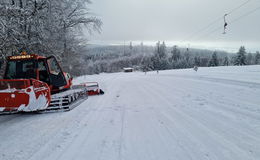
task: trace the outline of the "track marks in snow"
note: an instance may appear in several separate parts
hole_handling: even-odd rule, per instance
[[[178,78],[183,79],[190,79],[188,80],[193,81],[201,82],[203,81],[207,83],[216,83],[227,86],[235,86],[244,87],[252,89],[260,89],[260,83],[252,82],[248,82],[240,80],[230,79],[219,78],[213,77],[215,78],[204,76],[200,76],[192,75],[194,76],[188,75],[171,75],[165,74],[161,76]]]
[[[219,144],[224,142],[223,147],[228,149],[233,148],[231,149],[235,149],[231,155],[235,155],[237,151],[244,153],[244,157],[246,159],[251,156],[252,151],[260,153],[257,150],[259,138],[252,130],[248,130],[248,127],[245,125],[239,125],[240,121],[234,121],[230,124],[226,123],[231,119],[227,119],[227,121],[220,121],[224,119],[218,115],[208,111],[208,107],[206,108],[201,108],[197,109],[192,106],[187,106],[190,104],[195,104],[187,101],[187,99],[181,99],[181,97],[191,90],[183,85],[183,89],[186,92],[180,92],[179,90],[175,93],[180,93],[176,95],[174,93],[172,96],[178,97],[175,102],[166,94],[168,89],[174,86],[170,86],[169,84],[165,83],[161,80],[159,84],[156,85],[159,87],[155,87],[156,83],[149,86],[156,88],[164,88],[165,90],[156,90],[157,93],[162,93],[157,96],[163,95],[165,100],[161,102],[169,102],[169,106],[171,102],[174,103],[178,103],[180,107],[174,109],[176,111],[180,111],[194,120],[191,120],[191,124],[192,123],[197,121],[199,123],[194,123],[195,125],[202,124],[197,128],[204,129],[211,129],[208,131],[213,131],[212,136],[214,134],[213,139],[217,137],[219,138]],[[188,95],[189,101],[198,100],[197,98],[193,99],[192,100],[192,96],[196,97],[202,95],[206,95],[201,93],[204,90],[200,90],[190,92],[195,95]],[[218,110],[218,103],[216,103],[210,107],[212,112],[212,108]],[[244,147],[241,143],[238,143],[243,141],[247,143]],[[206,105],[211,105],[212,101],[208,101]],[[224,107],[228,107],[223,105],[222,112],[225,112]],[[169,110],[170,112],[174,108],[170,107]],[[250,142],[254,142],[254,145],[250,145]],[[186,120],[190,120],[187,116]],[[208,97],[207,100],[211,100]],[[199,99],[200,101],[203,100],[204,99]],[[235,133],[238,136],[234,136]],[[230,148],[226,147],[230,145]],[[243,157],[240,154],[240,158]],[[167,85],[164,87],[162,85]],[[230,127],[233,129],[228,129]],[[225,131],[224,128],[228,130]],[[254,156],[257,157],[257,154]],[[233,156],[231,159],[235,157]],[[249,149],[252,148],[252,150]]]
[[[119,126],[120,120],[118,119],[120,115],[120,111],[118,106],[114,106],[118,98],[116,96],[119,92],[120,88],[120,84],[119,86],[114,83],[110,81],[110,85],[108,87],[109,91],[103,96],[92,97],[92,101],[87,101],[84,105],[90,105],[97,109],[89,114],[84,121],[88,121],[88,126],[80,132],[78,133],[79,135],[67,145],[67,149],[62,153],[60,157],[57,157],[57,159],[71,159],[75,158],[78,159],[82,159],[82,157],[87,157],[90,159],[115,159],[118,155],[119,141],[120,143],[119,136]],[[76,151],[75,148],[80,148]],[[73,150],[73,152],[70,151]]]
[[[235,160],[257,160],[260,156],[259,150],[260,146],[260,115],[259,108],[260,100],[255,95],[260,95],[260,88],[250,88],[251,84],[229,81],[215,81],[214,77],[208,77],[214,79],[204,79],[179,75],[175,77],[176,71],[172,71],[173,75],[167,76],[162,71],[160,74],[150,73],[146,75],[142,73],[130,73],[102,74],[98,76],[93,76],[95,80],[101,82],[100,84],[105,91],[105,95],[92,97],[70,112],[50,114],[0,116],[0,137],[5,137],[0,139],[0,159],[7,160],[11,159],[18,160],[22,159],[65,160],[75,159],[80,160],[86,159],[97,160],[171,160],[175,159],[182,160]],[[87,76],[88,81],[93,81],[91,76]],[[82,78],[78,82],[87,81]]]
[[[117,159],[122,160],[122,149],[124,141],[124,129],[125,125],[124,127],[125,123],[125,107],[122,107],[121,112],[121,124],[120,137],[119,144],[120,142],[119,147],[119,158]]]

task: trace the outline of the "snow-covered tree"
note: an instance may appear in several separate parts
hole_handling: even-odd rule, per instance
[[[253,57],[252,53],[248,53],[246,57],[246,63],[247,65],[251,65],[255,63],[253,61]]]
[[[237,54],[235,59],[235,63],[233,64],[238,65],[246,65],[246,50],[244,46],[241,46]]]
[[[179,49],[178,50],[178,46],[174,45],[176,46],[173,46],[173,48],[171,52],[171,58],[170,58],[172,62],[175,61],[179,60],[181,57],[181,53]]]
[[[254,64],[260,64],[260,54],[257,50],[254,60],[255,60]]]
[[[199,56],[197,57],[196,55],[194,58],[194,66],[200,66],[201,65],[201,61]]]
[[[133,49],[133,45],[132,42],[130,42],[129,48],[132,52]]]
[[[209,66],[219,66],[219,61],[217,56],[217,52],[214,52],[212,55],[211,60],[209,62]]]
[[[156,56],[160,59],[166,58],[167,56],[166,49],[166,45],[164,41],[161,45],[161,42],[159,41],[156,45],[155,56]]]
[[[190,50],[187,48],[184,55],[185,59],[187,63],[188,64],[190,60],[190,56],[191,58],[190,54]]]
[[[167,69],[169,65],[168,66],[167,53],[167,48],[165,42],[162,43],[162,45],[159,41],[156,45],[156,47],[154,55],[151,59],[151,60],[153,64],[153,69],[156,70],[163,70]]]
[[[123,45],[115,46],[110,46],[94,47],[88,48],[85,52],[89,53],[84,56],[84,60],[88,65],[82,69],[88,74],[94,74],[93,70],[95,70],[95,73],[106,72],[117,72],[122,71],[122,67],[132,67],[138,70],[139,69],[143,71],[160,70],[165,69],[163,68],[170,69],[193,68],[195,63],[195,58],[197,63],[199,63],[199,66],[207,67],[211,58],[212,51],[207,50],[193,49],[189,49],[189,54],[188,58],[189,60],[187,63],[185,55],[187,50],[183,48],[177,48],[180,53],[180,57],[172,64],[171,60],[172,58],[172,54],[168,54],[168,50],[173,50],[173,48],[165,48],[166,52],[166,58],[160,61],[158,53],[157,55],[158,43],[156,47],[150,46],[146,46],[142,44],[135,46],[131,55],[122,53],[124,47]],[[225,56],[229,57],[226,52],[218,51],[218,60],[222,59],[224,60]],[[129,47],[125,47],[127,52],[129,51]],[[223,61],[219,62],[219,64],[223,65]]]
[[[224,59],[223,64],[225,66],[229,66],[229,59],[227,55]]]

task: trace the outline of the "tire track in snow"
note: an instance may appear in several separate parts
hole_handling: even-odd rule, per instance
[[[125,121],[125,114],[126,110],[125,112],[125,107],[124,104],[121,108],[121,125],[120,134],[119,151],[118,160],[122,160],[122,149],[124,137],[123,138],[124,134],[124,129],[125,125],[124,127]]]
[[[171,77],[167,78],[160,75],[151,76],[136,73],[132,74],[118,74],[115,79],[111,74],[104,84],[108,90],[103,97],[92,97],[80,106],[69,112],[55,114],[30,116],[17,115],[17,118],[5,117],[0,119],[6,119],[7,121],[0,124],[0,135],[6,135],[10,137],[1,138],[0,150],[7,151],[6,157],[0,157],[1,160],[13,159],[15,160],[32,158],[30,160],[39,159],[48,160],[52,159],[63,160],[71,159],[112,160],[142,160],[146,159],[153,160],[158,160],[175,159],[182,160],[197,159],[204,160],[208,159],[217,160],[221,159],[226,160],[230,159],[256,160],[260,155],[258,150],[259,146],[259,134],[260,128],[254,132],[252,125],[249,120],[252,120],[251,114],[244,114],[247,108],[230,108],[226,103],[221,105],[219,101],[210,100],[211,96],[208,96],[201,86],[193,86],[187,85],[191,83],[195,84],[210,83],[209,81],[200,81],[189,79],[185,79]],[[219,111],[227,115],[242,116],[243,119],[247,117],[249,121],[242,121],[238,120],[228,116],[219,116]],[[206,99],[204,106],[199,106],[198,102],[194,101],[194,97]],[[212,87],[211,90],[220,87],[225,87],[230,86],[215,83],[217,87]],[[188,92],[192,92],[191,97],[185,97]],[[246,150],[252,148],[255,153],[251,153]],[[249,111],[254,115],[260,115],[252,110]],[[16,154],[16,156],[11,156],[10,148],[12,148],[12,154]],[[248,144],[255,139],[255,143]],[[213,96],[214,97],[218,96],[218,92]],[[232,100],[229,104],[236,103]],[[241,122],[241,126],[235,123]],[[189,103],[195,105],[190,107]],[[256,118],[254,122],[259,122]],[[249,128],[244,126],[248,124]],[[253,105],[257,100],[252,102]],[[247,93],[246,89],[243,93]],[[168,83],[171,82],[176,85]],[[20,136],[27,135],[27,137]]]
[[[65,133],[68,128],[71,128],[70,125],[77,126],[80,121],[85,120],[81,117],[86,117],[89,111],[92,111],[91,106],[85,106],[88,108],[84,108],[79,106],[73,110],[69,112],[53,113],[39,114],[33,114],[27,115],[22,114],[12,118],[11,120],[14,125],[10,125],[10,121],[6,124],[9,124],[8,127],[4,127],[1,131],[0,135],[13,133],[12,135],[13,137],[18,136],[16,139],[21,139],[18,137],[21,137],[22,141],[19,140],[21,144],[15,147],[14,149],[18,151],[20,150],[24,152],[14,154],[5,154],[5,157],[2,159],[29,159],[25,157],[31,157],[39,152],[45,145],[47,149],[48,148],[56,149],[54,142],[57,142],[59,147],[59,143],[63,143],[64,138],[68,137],[61,132]],[[35,134],[28,134],[31,135],[23,138],[21,136],[26,135],[22,132],[26,132],[33,129]],[[13,143],[9,143],[9,146],[2,146],[8,148],[13,148],[14,145]],[[79,112],[76,110],[80,109],[85,111]],[[15,142],[17,140],[13,139],[11,142]],[[37,127],[40,129],[36,132]],[[40,131],[40,135],[36,133]],[[5,138],[10,136],[6,135]],[[23,147],[25,146],[31,146],[29,147]],[[27,145],[22,145],[24,143]],[[46,155],[51,155],[50,153]],[[77,114],[73,113],[77,112]],[[38,119],[34,118],[38,117]],[[32,119],[33,121],[29,120]],[[54,151],[50,152],[53,153]],[[19,130],[19,132],[16,131]],[[6,138],[9,139],[11,138]]]
[[[243,98],[243,103],[246,103],[247,99],[238,95],[233,96],[225,94],[225,96],[221,97],[221,99],[225,99],[226,100],[224,106],[216,101],[219,99],[218,97],[209,97],[208,94],[205,93],[204,88],[202,90],[202,88],[195,85],[194,85],[189,87],[186,87],[185,90],[184,90],[180,88],[178,90],[183,93],[199,93],[198,95],[202,94],[203,96],[207,96],[207,101],[214,99],[215,101],[211,101],[209,102],[214,103],[214,106],[218,105],[219,107],[213,109],[218,109],[222,108],[225,111],[229,111],[229,113],[233,113],[235,115],[239,114],[245,117],[253,117],[259,120],[259,114],[255,112],[259,112],[260,114],[260,110],[254,109],[253,110],[248,108],[237,108],[239,107],[232,105],[237,103],[236,101],[238,98],[241,102]],[[196,82],[196,84],[204,84],[204,82],[190,79],[183,78],[184,81],[180,81],[183,82],[184,82],[189,85],[190,82]],[[218,83],[220,84],[214,88],[216,88],[215,92],[217,92],[217,89],[221,88],[225,91],[226,87],[227,89],[227,85]],[[258,99],[250,99],[256,104],[260,103],[260,101],[255,101]],[[234,87],[232,87],[228,86],[229,89],[234,90]],[[165,77],[168,79],[172,79],[175,77],[169,78],[171,77]],[[259,92],[255,91],[255,94],[259,94]],[[253,95],[252,93],[247,92],[248,94]],[[160,83],[165,86],[166,84],[164,83]],[[204,85],[202,85],[202,87],[207,87]],[[210,85],[209,81],[207,85]],[[224,89],[223,86],[224,85],[226,86]],[[169,86],[167,87],[173,87],[171,86],[167,85]],[[230,104],[231,105],[226,105],[226,104]],[[234,91],[238,91],[237,89]],[[224,92],[221,94],[226,93]],[[202,98],[205,99],[205,98],[206,97]]]
[[[184,121],[187,120],[185,117],[181,116],[183,118],[178,118],[178,121],[175,121],[160,110],[169,106],[165,104],[165,98],[158,95],[163,93],[159,92],[154,89],[150,89],[156,87],[152,84],[151,87],[147,87],[145,84],[144,89],[150,93],[150,100],[154,100],[151,95],[151,94],[156,95],[159,100],[160,98],[161,106],[154,107],[154,112],[157,116],[157,119],[163,123],[163,125],[162,125],[168,133],[168,134],[172,136],[177,143],[177,145],[182,152],[182,154],[179,159],[188,159],[192,160],[203,159],[217,159],[215,155],[210,155],[210,153],[206,150],[207,146],[203,146],[197,139],[198,138],[193,135],[189,134],[189,129],[191,129],[190,127],[186,127],[189,125],[181,126],[180,121],[181,121],[182,125]],[[159,102],[157,101],[153,101],[152,104],[156,104]],[[193,147],[197,145],[201,145],[200,146],[195,148]],[[186,158],[184,158],[184,155],[189,156]],[[177,112],[176,115],[180,113]],[[174,116],[175,114],[171,114]]]
[[[104,125],[104,119],[111,116],[106,112],[107,108],[107,102],[111,101],[111,97],[114,97],[115,101],[116,99],[116,93],[118,93],[114,91],[120,90],[120,89],[114,81],[115,79],[110,84],[107,88],[112,89],[106,93],[102,96],[98,97],[99,101],[95,101],[98,99],[93,99],[92,103],[93,107],[95,107],[100,108],[95,111],[91,113],[90,117],[85,117],[83,121],[87,121],[88,122],[88,126],[82,129],[78,132],[78,136],[73,139],[70,140],[71,143],[68,144],[64,151],[59,154],[55,159],[70,159],[72,158],[77,159],[81,159],[82,156],[86,154],[83,150],[88,143],[93,145],[93,140],[89,139],[96,133],[100,130],[94,126],[100,126]],[[101,148],[105,146],[102,146],[97,149],[101,151],[95,155],[94,155],[97,159],[101,159],[101,155],[103,152]],[[104,139],[101,143],[102,144],[108,140]],[[97,133],[96,136],[97,136],[103,133]],[[78,150],[73,150],[73,148],[78,148]],[[93,153],[89,156],[89,157],[93,156]],[[70,151],[72,148],[73,152]],[[93,103],[98,102],[95,104]],[[107,82],[108,83],[111,81]],[[111,90],[114,89],[116,90]],[[107,137],[106,135],[105,138]],[[97,151],[96,149],[95,152]]]
[[[185,159],[189,159],[186,152],[189,151],[183,152],[186,150],[179,149],[182,147],[176,147],[175,144],[177,141],[176,136],[172,139],[167,136],[163,130],[164,130],[161,125],[155,118],[159,114],[152,109],[153,105],[154,104],[148,103],[152,101],[151,99],[156,99],[152,96],[147,96],[153,93],[143,87],[143,83],[140,84],[139,81],[143,79],[141,79],[136,80],[132,80],[135,81],[128,84],[130,86],[136,86],[133,88],[128,90],[128,88],[125,90],[133,93],[128,97],[132,99],[127,106],[127,115],[129,115],[125,118],[129,121],[127,126],[131,125],[132,121],[133,126],[130,126],[131,129],[130,130],[126,128],[127,130],[125,131],[126,135],[127,143],[125,144],[128,150],[125,152],[124,157],[129,160],[134,159],[138,159],[142,160],[143,159],[155,160],[164,159],[161,157],[175,157],[176,159],[180,159],[186,157]],[[141,139],[134,138],[132,134]],[[139,144],[143,148],[138,149]],[[138,158],[130,155],[138,155]],[[138,118],[137,120],[133,120],[133,117]],[[131,128],[134,126],[135,126],[139,129]],[[142,151],[141,154],[138,154],[138,151]],[[145,144],[146,140],[150,144]],[[133,148],[133,154],[131,151]],[[136,133],[137,135],[133,134]]]
[[[167,74],[161,76],[166,76],[171,77],[183,79],[190,79],[192,81],[206,81],[212,83],[217,83],[228,86],[230,85],[243,87],[250,88],[255,88],[260,89],[260,83],[252,82],[241,81],[232,79],[215,78],[208,77],[204,76],[198,76],[182,75],[165,75]]]
[[[169,102],[169,106],[171,101],[167,96],[165,97],[161,97],[165,99],[165,102]],[[188,111],[190,112],[185,111],[187,112],[183,112],[181,108],[178,108],[178,111],[181,111],[185,114],[194,112],[196,110],[193,110],[192,112]],[[161,93],[163,95],[167,95],[163,92],[167,92],[162,90],[157,90],[156,94],[157,93]],[[196,119],[193,120],[197,121],[197,119],[199,120],[201,118],[197,117],[198,118],[193,117],[195,115],[191,116],[193,115],[187,115]],[[159,86],[162,86],[162,84],[157,84],[158,87],[156,87],[154,88],[156,89],[160,87]],[[155,83],[156,82],[152,82],[152,85],[149,86],[154,87]],[[204,124],[200,122],[198,120],[198,125],[200,123],[200,124],[205,125],[205,122]],[[175,95],[179,98],[182,96],[179,95]],[[170,108],[168,109],[172,109],[176,110],[175,108]],[[238,149],[237,147],[233,145],[233,147]],[[167,85],[167,84],[165,85],[169,87],[168,88],[171,86]],[[214,131],[214,129],[210,129],[213,131]],[[215,120],[216,123],[218,120]],[[163,88],[167,88],[167,87],[163,87]],[[242,133],[244,132],[240,132],[240,134]],[[162,83],[161,80],[160,83]],[[215,136],[218,137],[218,135]],[[193,108],[188,108],[191,109]],[[159,82],[158,80],[157,82]],[[195,91],[194,93],[196,93]],[[160,96],[159,94],[158,96]],[[220,136],[219,138],[221,138]],[[228,139],[227,141],[229,141]],[[233,143],[232,141],[231,143]],[[207,127],[207,124],[206,125]],[[246,133],[245,134],[246,136]],[[244,152],[244,149],[243,150]]]

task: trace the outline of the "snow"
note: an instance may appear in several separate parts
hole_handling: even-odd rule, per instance
[[[105,94],[101,96],[93,96],[71,111],[45,114],[21,114],[0,116],[0,160],[21,160],[25,159],[32,160],[69,160],[73,159],[81,160],[185,160],[260,160],[260,80],[259,76],[260,66],[247,66],[245,67],[231,67],[199,68],[198,73],[192,69],[167,71],[141,73],[142,72],[105,74],[81,77],[75,80],[78,84],[87,81],[98,81]]]

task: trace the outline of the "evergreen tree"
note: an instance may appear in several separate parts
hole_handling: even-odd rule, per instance
[[[200,58],[200,66],[205,67],[207,67],[209,63],[209,61],[210,59],[206,57],[202,57],[204,58]]]
[[[156,48],[155,53],[151,60],[152,60],[153,65],[153,69],[156,70],[164,70],[168,68],[167,53],[166,55],[167,48],[165,43],[164,41],[161,45],[160,41],[156,44]]]
[[[195,56],[194,59],[194,66],[200,66],[200,57]]]
[[[129,47],[132,52],[133,47],[132,43],[131,41]]]
[[[152,69],[155,70],[159,70],[160,68],[160,60],[158,55],[154,55],[151,59],[152,65]]]
[[[173,47],[173,48],[171,52],[171,55],[168,60],[170,65],[170,68],[175,69],[179,67],[177,65],[180,63],[176,63],[181,59],[181,53],[179,49],[178,49],[176,45],[174,46]]]
[[[142,71],[145,72],[149,71],[153,69],[153,66],[152,61],[150,57],[144,57],[142,62],[141,67]]]
[[[255,64],[260,64],[260,54],[257,50],[255,57]]]
[[[250,53],[248,53],[246,57],[246,62],[248,65],[252,65],[254,63],[253,60],[253,55]]]
[[[235,60],[235,65],[246,65],[246,50],[244,46],[241,46],[238,53],[237,54]]]
[[[191,60],[191,56],[189,48],[187,48],[185,53],[184,53],[185,67],[183,68],[189,68],[193,67],[193,61]]]
[[[219,61],[217,56],[217,52],[214,52],[212,55],[211,59],[209,63],[209,66],[219,66]]]
[[[224,58],[223,65],[225,66],[229,66],[229,58],[227,56]]]
[[[143,55],[144,49],[144,45],[142,41],[140,45],[141,52]]]
[[[171,61],[176,61],[181,58],[181,54],[179,49],[178,49],[176,45],[175,45],[172,50],[171,53]]]
[[[159,48],[158,53],[160,59],[163,59],[167,57],[166,50],[166,45],[164,41],[160,46],[160,42],[159,44]]]
[[[184,55],[186,62],[188,63],[190,59],[190,54],[189,49],[187,49]]]

